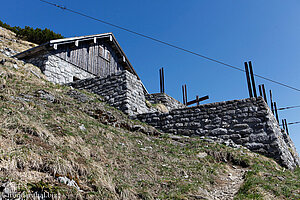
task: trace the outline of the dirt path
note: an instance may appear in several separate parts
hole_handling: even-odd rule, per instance
[[[225,200],[234,199],[234,197],[243,183],[244,181],[243,176],[244,178],[244,174],[247,170],[243,168],[234,166],[230,166],[227,170],[228,174],[227,176],[222,176],[220,179],[220,184],[218,184],[216,188],[211,192],[213,199],[218,200]]]
[[[227,166],[226,169],[226,173],[220,176],[218,180],[216,181],[217,183],[210,191],[206,191],[206,190],[200,188],[198,192],[202,195],[196,196],[193,197],[197,199],[216,200],[230,200],[234,199],[234,198],[244,181],[243,177],[247,169],[243,168],[239,166]]]

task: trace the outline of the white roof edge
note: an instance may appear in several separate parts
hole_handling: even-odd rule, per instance
[[[60,39],[51,40],[50,43],[51,44],[63,42],[65,42],[77,40],[87,39],[96,37],[100,37],[112,35],[114,34],[111,32],[108,33],[105,33],[92,35],[84,36],[73,37]]]

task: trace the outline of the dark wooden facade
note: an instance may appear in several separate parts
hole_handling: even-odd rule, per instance
[[[69,43],[57,46],[57,49],[53,49],[52,52],[55,55],[73,64],[78,67],[95,75],[101,77],[105,77],[109,75],[114,74],[124,69],[124,68],[119,61],[120,60],[116,52],[112,47],[112,45],[108,42],[99,40],[94,43],[92,39],[87,41],[83,41],[78,43],[77,47],[75,43]]]
[[[19,59],[29,59],[38,57],[42,55],[48,55],[49,53],[58,57],[67,62],[72,64],[77,67],[96,76],[102,77],[106,77],[109,75],[114,74],[123,70],[126,70],[133,74],[137,76],[138,80],[140,80],[138,75],[132,66],[119,44],[116,39],[112,33],[106,33],[94,35],[84,36],[52,40],[47,43],[41,45],[15,55]],[[144,89],[147,93],[145,87]]]

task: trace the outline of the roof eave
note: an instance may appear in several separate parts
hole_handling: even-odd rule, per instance
[[[51,39],[50,44],[56,44],[54,43],[58,44],[67,43],[78,40],[82,41],[87,40],[88,40],[92,39],[96,37],[97,38],[101,38],[106,37],[110,35],[114,35],[110,32],[108,33],[96,34],[94,35],[82,36],[67,38],[58,39],[52,40]]]
[[[42,44],[36,47],[34,47],[32,48],[17,54],[12,57],[15,57],[19,59],[22,59],[30,55],[32,55],[40,51],[48,49],[47,48],[48,45],[49,47],[49,42]]]

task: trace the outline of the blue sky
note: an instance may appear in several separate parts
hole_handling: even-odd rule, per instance
[[[256,73],[300,89],[299,75],[300,71],[300,1],[294,0],[285,1],[279,0],[254,0],[250,1],[242,0],[237,1],[229,0],[192,0],[186,1],[172,0],[125,0],[106,1],[100,0],[51,0],[52,2],[87,14],[92,16],[165,41],[216,59],[243,69],[243,62],[251,60]],[[150,93],[159,92],[159,68],[164,66],[166,93],[182,101],[181,84],[187,84],[189,101],[194,99],[196,95],[209,95],[210,99],[205,103],[245,98],[248,96],[245,74],[226,67],[154,42],[83,17],[50,6],[37,0],[22,1],[18,0],[11,0],[1,2],[0,20],[14,26],[29,26],[43,28],[48,28],[67,37],[102,33],[107,32],[113,32],[146,87]],[[274,99],[279,107],[300,105],[300,92],[296,91],[256,78],[257,85],[263,83],[268,90],[272,88]],[[289,122],[300,121],[299,109],[279,111],[280,118],[286,118]],[[291,125],[289,128],[291,137],[295,143],[299,153],[300,150],[300,125]]]

